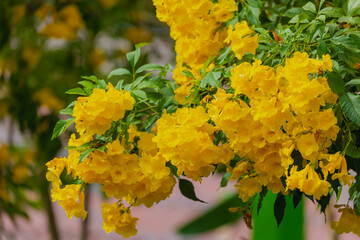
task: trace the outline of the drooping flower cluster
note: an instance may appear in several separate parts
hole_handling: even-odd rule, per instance
[[[338,222],[331,222],[331,228],[335,230],[337,234],[348,233],[352,232],[357,235],[360,236],[360,231],[359,227],[360,221],[360,215],[356,214],[355,210],[347,206],[343,208],[341,208],[338,210],[341,214],[340,218]]]
[[[175,184],[175,180],[166,164],[166,160],[159,154],[157,146],[152,140],[153,134],[139,131],[133,126],[129,127],[128,132],[130,136],[128,141],[117,139],[104,145],[104,150],[93,150],[80,162],[82,146],[93,139],[94,134],[100,135],[110,128],[113,121],[121,120],[125,116],[125,111],[133,108],[134,101],[129,92],[124,92],[117,90],[109,83],[107,90],[101,89],[95,89],[90,97],[79,97],[75,104],[73,114],[75,118],[75,127],[79,135],[78,139],[74,133],[68,141],[69,155],[65,158],[55,158],[47,163],[48,171],[46,175],[48,181],[52,182],[53,187],[51,194],[53,201],[59,201],[69,218],[73,216],[86,218],[87,213],[84,207],[84,193],[82,189],[87,184],[98,183],[102,185],[101,190],[109,197],[115,197],[120,200],[125,200],[134,207],[143,204],[148,207],[165,199],[170,195]],[[108,232],[112,230],[126,237],[136,234],[136,220],[132,218],[129,210],[123,211],[123,207],[117,208],[103,205],[104,230]],[[66,168],[67,175],[71,173],[73,178],[80,180],[83,184],[63,186],[60,176]],[[139,154],[130,152],[134,149],[136,143]]]
[[[231,86],[235,89],[235,94],[227,94],[222,90],[218,90],[208,108],[214,122],[227,136],[231,149],[239,156],[243,158],[234,169],[229,166],[229,171],[233,173],[233,178],[239,191],[239,196],[245,201],[254,194],[261,191],[261,186],[265,186],[275,193],[285,190],[281,178],[287,178],[287,189],[293,190],[296,188],[309,195],[313,195],[317,199],[328,194],[330,184],[325,180],[329,171],[324,170],[334,166],[340,171],[340,164],[334,165],[328,163],[327,168],[318,168],[324,171],[325,178],[321,179],[315,171],[319,163],[328,162],[328,157],[332,159],[333,155],[327,153],[327,149],[336,138],[338,130],[336,118],[331,109],[325,109],[326,102],[332,104],[335,98],[323,77],[315,77],[319,69],[331,70],[331,62],[328,56],[324,56],[322,61],[310,59],[306,53],[295,53],[292,58],[287,59],[284,67],[279,66],[277,70],[261,64],[261,60],[255,60],[252,64],[245,62],[231,69]],[[299,152],[302,158],[306,160],[305,165],[293,166],[294,160],[291,155],[294,150]],[[342,178],[348,182],[353,178],[348,176],[346,165],[342,173],[346,176]],[[248,103],[236,97],[244,95],[248,97]],[[290,177],[287,171],[291,165]],[[238,181],[241,176],[245,177]],[[334,174],[333,179],[338,175]]]
[[[185,0],[178,1],[164,0],[154,0],[153,2],[157,10],[156,13],[159,20],[167,23],[170,27],[170,35],[175,41],[175,50],[177,54],[176,60],[177,64],[173,76],[175,81],[180,87],[176,89],[176,99],[180,104],[185,104],[185,98],[188,94],[195,80],[187,77],[182,74],[183,70],[191,71],[195,78],[199,79],[200,75],[199,70],[203,65],[206,60],[212,56],[217,55],[218,51],[224,46],[224,40],[226,37],[226,31],[220,29],[221,24],[227,21],[233,17],[238,8],[234,0],[221,0],[216,2],[209,0],[201,0],[196,2]]]

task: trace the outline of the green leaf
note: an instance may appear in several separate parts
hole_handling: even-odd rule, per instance
[[[257,215],[259,215],[259,212],[262,206],[263,201],[265,196],[266,196],[268,191],[266,187],[263,187],[261,192],[259,194],[259,198],[257,206]]]
[[[286,201],[284,195],[281,193],[279,193],[275,201],[274,208],[274,215],[277,222],[277,223],[278,228],[281,223],[284,216],[284,214],[286,206]]]
[[[84,161],[90,154],[92,152],[96,149],[92,148],[91,148],[84,150],[80,155],[78,164],[79,163],[80,163]]]
[[[234,223],[242,217],[242,213],[240,211],[232,213],[228,209],[234,207],[244,208],[249,204],[243,202],[239,199],[238,194],[231,194],[218,204],[182,227],[178,231],[182,234],[198,234],[206,232],[220,227],[226,224]]]
[[[360,95],[356,95],[352,93],[348,92],[347,92],[340,97],[340,104],[345,115],[352,121],[359,126],[360,126]]]
[[[301,23],[309,23],[309,19],[308,21],[309,16],[304,12],[301,13],[293,17],[293,18],[288,22],[292,24]]]
[[[73,123],[75,118],[68,118],[70,119],[63,120],[59,120],[56,124],[54,128],[51,140],[59,136],[64,132],[65,132],[68,127]]]
[[[82,85],[84,88],[93,89],[94,87],[93,83],[89,81],[79,81],[78,84]]]
[[[102,79],[100,79],[99,82],[99,87],[102,89],[107,89],[107,83]]]
[[[63,115],[71,115],[72,117],[73,113],[73,109],[69,108],[64,109],[60,110],[60,112],[59,113]]]
[[[203,67],[206,71],[206,69],[209,65],[215,58],[215,56],[210,56],[212,57],[208,58],[206,62],[204,63]]]
[[[145,120],[144,125],[145,131],[149,132],[157,119],[157,115],[154,115],[150,116]]]
[[[292,7],[294,8],[289,8],[289,9],[285,11],[284,16],[291,18],[295,17],[294,16],[299,14],[303,12],[303,9],[298,7]]]
[[[228,182],[230,177],[231,177],[231,173],[229,172],[228,172],[224,174],[222,178],[220,186],[222,187],[226,187],[226,186]]]
[[[72,89],[71,89],[65,92],[67,94],[77,95],[81,95],[85,96],[88,94],[81,88],[74,88]]]
[[[295,189],[295,191],[294,191],[292,196],[293,206],[295,210],[297,206],[298,206],[302,199],[302,194],[303,196],[302,192],[299,191],[301,190]]]
[[[132,75],[129,70],[128,70],[124,68],[120,68],[116,69],[110,72],[109,76],[108,74],[108,79],[109,79],[114,76],[128,75],[130,76]]]
[[[142,80],[146,78],[146,75],[141,76],[137,77],[135,81],[132,85],[132,89],[133,88],[139,85],[142,81]]]
[[[318,12],[316,11],[316,7],[314,3],[310,2],[307,3],[307,4],[302,7],[303,9],[309,11],[313,13],[314,13]]]
[[[327,46],[324,40],[320,39],[319,42],[317,49],[317,53],[319,57],[321,57],[327,53]]]
[[[132,92],[131,90],[131,95],[142,98],[147,98],[146,92],[141,90],[133,90]]]
[[[220,82],[217,80],[219,80],[221,76],[221,72],[209,71],[205,76],[200,82],[200,86],[201,88],[205,88],[208,84],[211,86],[218,88],[220,88]]]
[[[352,80],[346,83],[345,86],[360,85],[360,79],[352,79]]]
[[[136,74],[140,73],[144,71],[159,71],[163,70],[163,67],[161,65],[149,63],[150,64],[146,64],[140,67],[136,70]]]
[[[118,90],[122,89],[122,87],[124,80],[119,80],[114,88]]]
[[[319,199],[321,200],[316,200],[320,206],[320,209],[321,213],[325,213],[325,211],[328,205],[329,205],[330,199],[330,194],[329,194],[325,196],[323,196]]]
[[[179,187],[182,194],[184,196],[194,201],[198,201],[203,203],[207,203],[197,198],[195,193],[193,183],[185,179],[180,178],[179,181]]]
[[[178,170],[176,166],[172,165],[171,162],[166,162],[166,167],[168,167],[173,175],[177,178],[179,179],[179,177],[177,173]]]
[[[224,64],[225,61],[227,56],[229,53],[231,49],[230,45],[229,47],[227,47],[223,53],[221,53],[217,60],[216,59],[217,65],[221,65]]]
[[[135,67],[140,57],[141,52],[140,48],[148,44],[149,43],[140,43],[136,45],[135,46],[135,50],[126,54],[126,57],[132,66]]]
[[[182,70],[182,75],[185,75],[186,77],[195,79],[195,78],[192,73],[193,72],[187,71],[189,70],[184,70],[183,72]]]
[[[330,88],[331,88],[332,92],[333,92],[339,96],[341,96],[345,91],[345,86],[343,80],[339,74],[335,72],[327,72],[327,76],[328,76],[327,80]]]
[[[86,80],[89,80],[97,84],[98,84],[98,78],[96,76],[92,75],[93,76],[82,76],[80,77]]]

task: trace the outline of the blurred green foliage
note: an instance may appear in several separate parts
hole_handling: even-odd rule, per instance
[[[76,86],[79,76],[96,74],[102,76],[107,75],[109,70],[119,66],[126,67],[125,53],[132,49],[134,45],[140,42],[151,42],[155,36],[169,41],[168,29],[156,19],[152,2],[147,0],[89,0],[85,1],[67,0],[44,1],[40,0],[2,0],[0,4],[0,121],[6,131],[2,131],[0,147],[0,214],[8,214],[13,220],[18,214],[27,217],[26,206],[47,208],[53,239],[57,239],[56,228],[48,194],[49,187],[45,177],[45,163],[57,155],[62,146],[59,138],[50,141],[53,127],[59,119],[59,111],[69,103],[70,97],[63,93],[68,89]],[[146,56],[141,59],[142,63],[147,61]],[[14,136],[21,135],[20,140]]]

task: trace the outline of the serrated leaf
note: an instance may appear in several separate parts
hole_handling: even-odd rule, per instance
[[[91,153],[92,152],[96,149],[92,148],[88,148],[90,149],[87,149],[82,152],[81,153],[79,158],[79,162],[77,163],[80,163],[84,161]]]
[[[54,128],[51,140],[59,136],[64,132],[65,132],[68,127],[73,123],[75,118],[68,118],[70,119],[63,120],[59,120],[56,124]]]
[[[98,78],[96,76],[92,75],[93,76],[82,76],[80,77],[86,80],[89,80],[97,84],[98,84]]]
[[[121,90],[122,89],[122,85],[124,81],[125,80],[119,80],[114,88],[118,90]]]
[[[145,92],[141,90],[133,90],[132,92],[131,90],[131,95],[142,98],[147,98],[146,92]]]
[[[304,11],[302,8],[298,7],[292,7],[294,8],[289,8],[289,9],[285,11],[284,16],[291,18],[294,17],[294,16],[299,14]]]
[[[81,88],[75,88],[71,89],[65,92],[66,94],[79,95],[85,96],[88,94]]]
[[[317,53],[319,57],[320,55],[320,57],[326,54],[327,52],[327,46],[324,40],[320,39],[318,43],[319,43],[317,49]]]
[[[316,7],[314,3],[310,2],[309,2],[302,7],[305,11],[306,10],[309,11],[313,13],[314,13],[318,12],[316,11]]]
[[[347,92],[340,97],[340,104],[343,111],[348,118],[352,121],[359,126],[360,126],[360,95],[356,95],[352,93],[348,92]]]
[[[173,104],[174,98],[173,96],[169,96],[164,98],[160,101],[159,105],[159,109],[163,109],[168,107],[172,102]]]
[[[94,87],[93,83],[89,81],[79,81],[78,84],[82,85],[84,88],[93,89]]]
[[[161,100],[163,98],[162,94],[161,94],[157,92],[148,92],[146,93],[147,97],[148,98],[154,101],[159,100]]]
[[[180,178],[179,181],[179,187],[182,194],[184,196],[194,201],[198,201],[203,203],[207,203],[197,198],[197,197],[195,193],[193,183],[185,179]]]
[[[183,70],[182,73],[182,75],[185,75],[186,77],[195,79],[195,78],[192,73],[193,72],[191,72],[187,70]]]
[[[220,227],[226,224],[233,223],[237,221],[242,217],[242,213],[240,211],[236,212],[231,212],[227,209],[234,207],[244,208],[249,204],[243,202],[239,199],[238,194],[231,194],[225,199],[214,207],[204,213],[190,222],[183,226],[177,231],[182,234],[198,234],[206,232]]]
[[[230,45],[229,47],[226,48],[224,52],[220,55],[216,61],[217,63],[217,65],[221,65],[225,62],[226,58],[226,57],[229,53],[231,49]]]
[[[132,66],[135,67],[140,57],[141,52],[140,48],[148,44],[149,43],[140,43],[136,45],[135,46],[135,50],[126,54],[126,57]]]
[[[112,77],[113,76],[129,75],[130,76],[132,75],[129,70],[128,70],[124,68],[120,68],[116,69],[110,72],[109,76],[108,74],[108,79]]]
[[[150,64],[146,64],[140,67],[136,70],[136,74],[140,73],[144,71],[159,71],[163,70],[163,67],[161,65],[149,63]]]
[[[135,81],[132,85],[132,88],[134,88],[141,83],[142,80],[146,78],[146,76],[141,76],[137,77]]]
[[[157,119],[157,115],[153,115],[149,117],[145,120],[144,125],[145,131],[147,131],[147,132],[151,130],[152,127]]]
[[[360,79],[352,79],[352,80],[346,83],[345,86],[360,85]]]
[[[201,88],[205,88],[208,84],[211,86],[218,88],[220,88],[220,82],[217,80],[219,80],[221,76],[221,72],[209,71],[205,76],[200,82],[200,86]]]
[[[99,82],[99,87],[102,89],[107,89],[107,83],[102,79],[100,79]]]
[[[333,92],[339,96],[341,96],[345,91],[345,86],[343,80],[339,74],[335,72],[327,72],[328,77],[327,79],[329,86]]]
[[[281,223],[284,216],[284,214],[286,206],[286,201],[284,195],[281,194],[283,193],[279,193],[275,201],[274,208],[274,215],[277,222],[277,224],[278,228]]]
[[[73,109],[69,108],[64,109],[60,110],[60,112],[59,113],[63,115],[71,115],[72,117],[73,113]]]
[[[215,56],[210,56],[212,57],[208,58],[206,62],[204,63],[203,68],[206,69],[209,65],[215,58]]]
[[[226,187],[230,177],[231,177],[231,173],[229,172],[228,172],[224,174],[222,178],[220,186],[222,187]]]

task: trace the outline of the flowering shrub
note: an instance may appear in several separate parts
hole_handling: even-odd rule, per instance
[[[285,208],[284,195],[290,195],[296,204],[303,195],[321,204],[321,211],[325,210],[332,194],[340,195],[342,186],[348,185],[353,208],[340,205],[341,219],[331,225],[337,233],[353,231],[357,235],[356,225],[347,225],[348,221],[357,222],[360,215],[358,173],[359,146],[360,106],[359,88],[360,82],[356,78],[359,58],[358,51],[352,44],[359,45],[360,35],[351,27],[357,25],[360,19],[357,15],[360,5],[350,1],[344,3],[325,1],[306,2],[303,7],[284,9],[276,14],[288,17],[287,27],[283,26],[281,20],[266,19],[279,27],[267,32],[260,24],[262,7],[277,3],[270,1],[244,1],[237,3],[233,0],[202,0],[195,3],[186,0],[176,1],[154,0],[158,19],[169,24],[171,37],[175,40],[176,64],[173,74],[174,82],[164,78],[170,69],[168,65],[164,67],[154,64],[138,66],[141,44],[126,55],[132,69],[119,68],[109,73],[109,83],[94,76],[84,78],[81,88],[72,89],[67,93],[82,95],[61,112],[73,116],[56,124],[53,137],[60,136],[74,121],[76,133],[69,138],[69,156],[65,158],[56,158],[47,163],[48,169],[47,179],[53,183],[52,200],[58,200],[69,216],[86,217],[83,202],[83,190],[88,184],[99,183],[107,196],[117,198],[118,202],[103,205],[104,230],[108,232],[112,230],[126,238],[136,234],[136,219],[131,216],[130,208],[143,204],[148,207],[165,199],[170,195],[177,179],[183,195],[195,201],[202,201],[196,197],[192,183],[181,176],[185,176],[195,181],[200,181],[221,166],[226,172],[222,182],[233,181],[241,200],[247,203],[246,212],[252,212],[255,195],[264,196],[269,190],[278,195],[275,204],[275,215],[279,225]],[[73,184],[63,186],[60,176],[64,169],[74,180]],[[346,10],[347,18],[339,18],[340,5]],[[295,2],[289,1],[290,8],[294,6]]]

